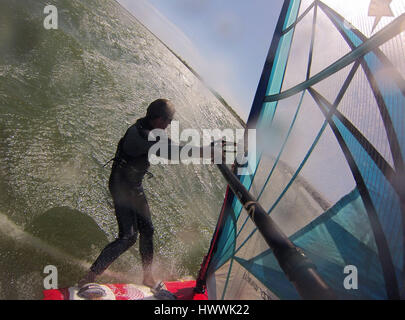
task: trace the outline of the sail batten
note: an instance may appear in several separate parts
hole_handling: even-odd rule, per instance
[[[340,299],[405,299],[405,172],[404,168],[405,146],[405,84],[403,71],[405,48],[400,40],[405,38],[405,6],[394,0],[381,6],[378,0],[357,0],[355,6],[340,0],[311,1],[285,0],[248,119],[248,128],[257,128],[258,139],[256,163],[249,164],[253,170],[253,175],[238,177],[243,186],[253,194],[271,218],[289,238],[314,264],[319,275],[334,291]],[[225,199],[216,241],[212,246],[209,270],[205,279],[209,295],[222,299],[298,299],[303,298],[286,275],[275,254],[267,245],[251,218],[251,213],[244,208],[233,192],[229,191]]]

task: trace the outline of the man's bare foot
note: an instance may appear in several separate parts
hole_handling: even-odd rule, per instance
[[[85,277],[81,279],[78,283],[78,287],[82,287],[86,284],[88,283],[92,283],[94,282],[97,275],[94,272],[90,271],[89,271]]]
[[[151,273],[145,273],[144,276],[143,283],[144,285],[149,287],[152,288],[156,285],[156,282],[153,277]]]

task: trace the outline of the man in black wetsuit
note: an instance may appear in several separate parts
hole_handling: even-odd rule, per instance
[[[149,105],[146,116],[136,121],[126,132],[123,138],[119,141],[113,164],[109,182],[109,188],[114,202],[115,212],[119,229],[119,234],[117,239],[106,246],[93,264],[85,277],[77,285],[82,286],[87,283],[94,282],[95,278],[108,268],[110,264],[136,242],[138,230],[140,235],[139,245],[144,274],[143,284],[152,288],[156,283],[152,275],[153,245],[153,234],[154,230],[148,205],[142,185],[142,180],[150,165],[148,158],[149,149],[158,141],[148,141],[149,132],[154,129],[166,129],[172,120],[175,113],[175,109],[171,102],[165,99],[158,99]],[[169,159],[172,142],[168,138],[168,155]],[[203,154],[202,147],[199,154]]]

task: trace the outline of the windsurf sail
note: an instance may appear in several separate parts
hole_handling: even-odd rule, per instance
[[[343,1],[339,0],[285,0],[282,8],[246,126],[257,129],[256,161],[248,162],[249,174],[237,175],[239,180],[293,244],[301,250],[315,266],[317,273],[340,299],[405,299],[404,251],[405,209],[405,175],[404,171],[405,141],[405,5],[404,1],[370,0]],[[298,299],[302,297],[279,265],[275,252],[266,242],[250,215],[249,206],[244,206],[228,185],[222,210],[207,254],[203,262],[197,283],[208,291],[208,299]]]

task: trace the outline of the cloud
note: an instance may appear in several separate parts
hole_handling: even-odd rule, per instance
[[[244,27],[243,29],[243,24],[241,20],[237,15],[231,12],[222,12],[216,16],[215,25],[214,24],[215,30],[217,35],[221,41],[225,41],[228,45],[232,44],[237,41],[240,41],[241,37],[243,37]]]

